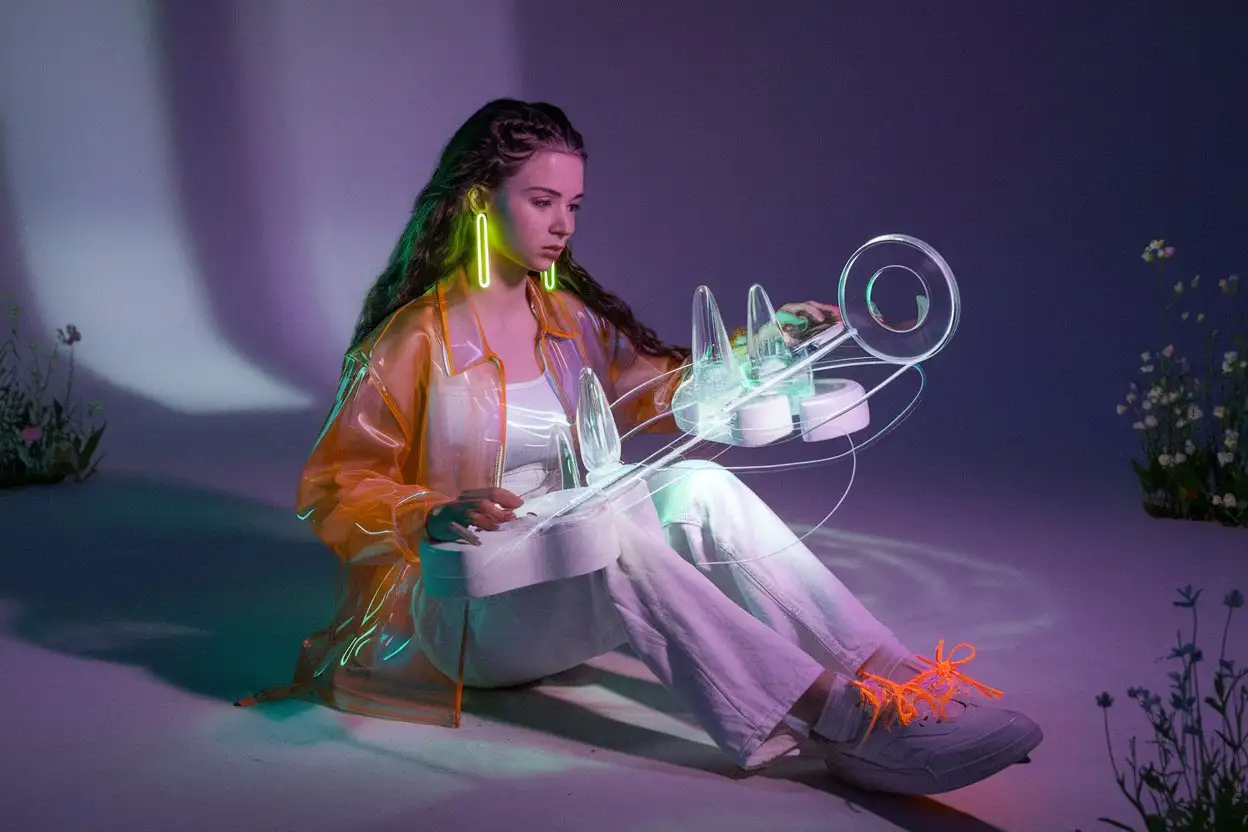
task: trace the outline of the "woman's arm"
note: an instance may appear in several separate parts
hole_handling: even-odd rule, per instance
[[[420,336],[404,339],[408,344],[394,344],[403,334],[394,332],[392,343],[380,344],[366,353],[351,356],[345,365],[335,405],[304,468],[298,492],[297,510],[301,518],[309,521],[318,537],[345,562],[353,564],[403,559],[417,562],[428,511],[453,499],[405,479],[404,471],[416,470],[414,455],[421,452],[419,435],[414,435],[421,424],[429,366],[427,342]]]
[[[615,407],[617,422],[622,432],[652,420],[642,431],[648,433],[677,433],[678,428],[670,412],[673,396],[691,361],[669,356],[657,357],[640,352],[628,337],[608,323],[608,349],[610,378],[617,397],[621,399]]]

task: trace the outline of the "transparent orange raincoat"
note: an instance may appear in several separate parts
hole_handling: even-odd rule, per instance
[[[452,726],[459,724],[467,614],[458,632],[437,635],[458,642],[459,672],[443,673],[427,660],[417,631],[416,610],[439,601],[421,597],[420,544],[428,511],[470,489],[500,485],[503,473],[506,414],[504,367],[489,348],[462,271],[443,280],[436,289],[398,310],[347,356],[334,407],[303,470],[296,509],[344,565],[335,619],[304,640],[292,683],[265,691],[241,704],[294,695],[311,697],[334,707],[361,714]],[[677,360],[640,354],[628,338],[569,292],[545,290],[531,278],[526,291],[539,325],[538,346],[545,373],[573,426],[581,368],[592,366],[604,386],[621,432],[667,412],[680,376]],[[677,430],[670,415],[647,426],[648,433]],[[616,401],[639,386],[638,394]]]

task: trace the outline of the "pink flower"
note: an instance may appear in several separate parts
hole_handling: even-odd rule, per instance
[[[31,444],[39,440],[42,436],[42,428],[37,426],[29,426],[20,430],[20,436],[22,441],[27,444]]]
[[[63,330],[58,330],[58,337],[61,343],[68,346],[71,346],[82,339],[81,333],[76,326],[70,324]]]
[[[1175,252],[1175,248],[1172,246],[1168,246],[1163,249],[1163,254],[1165,258],[1170,258],[1174,256]]]

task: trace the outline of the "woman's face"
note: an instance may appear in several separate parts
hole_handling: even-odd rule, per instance
[[[579,210],[584,188],[584,160],[571,153],[541,151],[529,158],[515,175],[506,181],[493,195],[490,214],[492,248],[502,257],[527,271],[544,271],[556,260],[575,230],[575,215]]]

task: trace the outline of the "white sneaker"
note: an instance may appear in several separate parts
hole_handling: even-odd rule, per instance
[[[944,718],[924,717],[896,727],[872,730],[862,741],[834,743],[824,740],[825,762],[830,772],[839,779],[863,789],[913,795],[935,794],[959,789],[989,777],[1014,764],[1023,762],[1042,739],[1041,728],[1019,712],[974,706],[955,701],[949,707]],[[961,713],[952,713],[956,707]]]
[[[937,647],[935,660],[918,657],[932,668],[901,684],[865,673],[854,685],[860,693],[860,706],[871,714],[860,738],[840,743],[821,738],[827,767],[837,778],[864,789],[915,795],[940,793],[959,789],[986,778],[1014,764],[1027,761],[1029,753],[1042,742],[1042,731],[1033,721],[1019,712],[981,707],[968,703],[966,694],[975,690],[991,699],[1000,698],[1002,693],[959,673],[956,666],[967,663],[975,652],[969,645],[958,645],[945,660],[942,641]],[[953,656],[961,646],[969,649],[968,657],[954,662]]]

